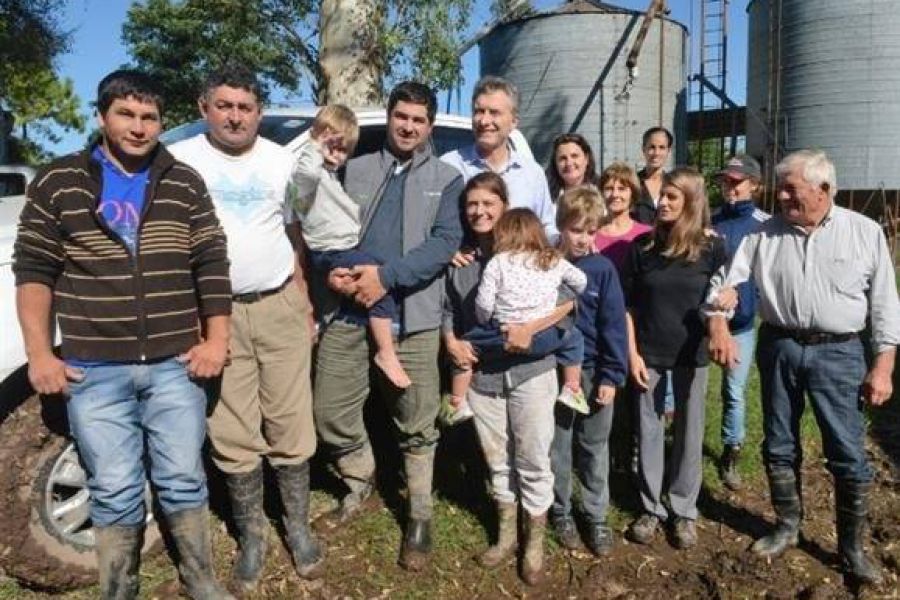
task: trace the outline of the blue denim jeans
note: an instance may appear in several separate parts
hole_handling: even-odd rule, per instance
[[[90,498],[90,516],[95,526],[135,525],[145,521],[144,489],[147,469],[164,513],[169,514],[204,505],[208,497],[205,474],[201,453],[206,431],[206,396],[201,386],[189,378],[185,366],[171,358],[159,362],[126,364],[112,364],[81,367],[85,379],[71,384],[67,410],[70,429],[86,472]]]
[[[551,452],[551,466],[554,476],[554,501],[550,511],[552,519],[567,518],[571,516],[571,509],[573,462],[581,487],[581,503],[586,519],[593,524],[605,524],[609,502],[609,442],[613,419],[614,405],[599,406],[595,401],[597,394],[593,369],[584,366],[581,374],[582,388],[586,393],[591,410],[588,415],[583,415],[560,403],[555,403],[555,429]]]
[[[722,405],[721,439],[724,446],[737,446],[743,444],[745,437],[745,394],[747,382],[753,358],[756,340],[756,329],[752,327],[748,330],[733,334],[739,353],[740,361],[734,369],[723,369],[721,392]]]
[[[564,327],[557,325],[543,329],[534,335],[530,347],[523,355],[538,358],[551,354],[555,355],[559,364],[563,366],[580,365],[584,358],[584,340],[583,335],[577,327]],[[488,323],[474,326],[461,337],[465,340],[469,341],[475,348],[479,357],[486,360],[503,356],[505,352],[504,348],[506,340],[499,323],[493,319]]]
[[[866,371],[862,342],[858,339],[843,342],[804,346],[790,338],[778,336],[763,325],[757,349],[757,363],[761,379],[764,434],[763,457],[768,469],[798,469],[802,459],[802,445],[800,437],[800,423],[807,395],[822,436],[822,444],[828,469],[835,478],[866,482],[873,480],[864,447],[865,425],[860,390]]]

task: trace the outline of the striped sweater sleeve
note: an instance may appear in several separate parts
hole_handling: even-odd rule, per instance
[[[28,283],[40,283],[53,288],[64,266],[64,252],[59,227],[59,207],[54,201],[56,194],[52,194],[52,186],[44,185],[52,175],[52,171],[42,171],[31,183],[26,194],[26,202],[20,215],[14,248],[13,263],[16,285]]]
[[[201,317],[231,314],[231,288],[225,235],[216,215],[212,201],[204,184],[198,175],[197,181],[192,185],[196,191],[196,200],[190,207],[190,262],[196,285],[199,313]]]

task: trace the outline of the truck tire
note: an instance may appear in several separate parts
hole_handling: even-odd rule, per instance
[[[6,575],[17,579],[28,586],[49,590],[63,590],[84,586],[97,581],[97,574],[93,532],[88,514],[88,493],[83,472],[73,444],[67,436],[68,429],[64,400],[56,397],[43,397],[33,394],[15,407],[3,406],[0,428],[0,567]],[[150,495],[148,491],[148,523],[143,551],[145,556],[162,548],[160,532],[149,508]]]

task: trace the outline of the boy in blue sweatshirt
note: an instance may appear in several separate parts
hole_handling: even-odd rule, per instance
[[[587,546],[596,556],[609,553],[613,544],[613,534],[606,524],[606,515],[609,503],[609,442],[616,389],[624,384],[627,371],[627,344],[624,300],[616,268],[606,257],[592,253],[593,241],[604,207],[602,196],[595,188],[581,187],[566,192],[560,200],[557,212],[557,225],[560,232],[560,245],[566,258],[587,275],[587,288],[577,297],[576,324],[584,339],[584,353],[582,371],[582,386],[590,406],[589,414],[583,415],[560,403],[555,406],[555,432],[551,450],[551,464],[555,479],[553,504],[550,510],[551,524],[560,541],[566,548],[573,549],[580,545],[571,509],[573,457],[575,471],[581,483],[582,512],[586,520]]]
[[[757,299],[757,292],[752,279],[737,286],[739,302],[734,315],[729,324],[731,333],[739,348],[741,360],[734,368],[723,370],[721,395],[723,404],[721,432],[723,452],[719,467],[720,478],[729,489],[738,490],[741,482],[737,464],[745,434],[745,390],[756,343],[755,318]],[[725,203],[713,213],[711,219],[714,229],[724,239],[729,257],[733,256],[744,237],[755,230],[771,216],[755,206],[754,197],[758,195],[762,176],[760,166],[756,160],[746,155],[736,155],[729,160],[718,176]]]

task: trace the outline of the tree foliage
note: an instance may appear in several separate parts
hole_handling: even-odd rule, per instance
[[[319,14],[322,5],[354,9],[375,32],[354,58],[375,71],[372,85],[378,88],[370,96],[379,99],[383,88],[401,79],[413,77],[437,87],[445,87],[456,81],[460,66],[455,50],[466,31],[473,0],[341,0],[328,3],[314,0],[149,0],[132,6],[123,29],[122,39],[136,66],[157,77],[167,92],[167,125],[173,125],[197,117],[195,101],[204,75],[211,69],[229,61],[242,63],[258,73],[267,94],[277,87],[289,92],[308,91],[314,98],[324,101],[328,96],[320,63],[319,27],[324,16]],[[344,44],[359,44],[364,26],[348,33],[356,39],[333,39],[333,48],[341,53]]]
[[[83,131],[85,123],[79,111],[80,103],[70,79],[61,79],[56,70],[55,59],[70,48],[71,34],[61,28],[58,19],[65,5],[64,0],[0,0],[0,53],[4,57],[0,64],[0,107],[12,113],[15,137],[11,141],[11,160],[23,162],[39,162],[48,158],[39,140],[58,142],[57,128]]]

